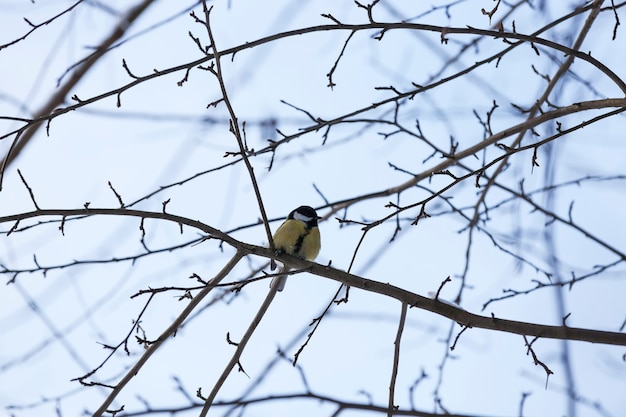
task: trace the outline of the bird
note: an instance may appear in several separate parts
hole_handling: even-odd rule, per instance
[[[274,247],[277,253],[284,253],[311,261],[317,257],[321,248],[321,239],[318,224],[320,218],[312,207],[308,206],[300,206],[289,213],[288,217],[279,227],[273,236]],[[277,286],[277,291],[282,291],[285,286],[287,275],[280,275],[273,278],[270,283],[270,287]],[[287,272],[289,268],[284,266],[280,272]]]

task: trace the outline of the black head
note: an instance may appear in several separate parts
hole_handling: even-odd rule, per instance
[[[289,214],[288,219],[294,219],[302,221],[306,223],[308,227],[312,227],[317,226],[318,220],[320,218],[312,207],[308,206],[300,206],[294,210]]]

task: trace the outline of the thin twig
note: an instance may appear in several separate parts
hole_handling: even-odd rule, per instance
[[[125,205],[120,194],[118,193],[112,184],[111,181],[108,181],[108,185],[109,187],[115,195],[120,205],[120,208],[125,208]]]
[[[401,313],[394,345],[394,352],[393,365],[389,390],[388,412],[387,413],[388,417],[392,417],[394,412],[397,408],[394,404],[394,400],[395,388],[399,365],[401,338],[405,324],[407,311],[407,304],[402,302]]]
[[[313,330],[308,333],[305,341],[294,355],[294,358],[292,364],[295,368],[301,354],[312,338],[315,334],[321,323],[323,319],[329,312],[332,305],[336,303],[337,298],[344,287],[343,285],[340,285],[335,294],[319,316],[315,317],[309,325],[310,326],[314,325]]]
[[[215,71],[220,87],[224,101],[230,115],[231,121],[231,130],[237,141],[241,156],[248,171],[258,204],[270,247],[274,250],[274,245],[271,231],[261,195],[258,184],[255,177],[254,170],[249,160],[248,155],[249,151],[244,144],[237,117],[232,104],[229,99],[228,94],[223,76],[221,64],[221,54],[216,45],[214,37],[211,29],[210,20],[210,12],[212,8],[207,8],[206,0],[202,0],[205,17],[205,26],[207,30],[211,45],[215,55]]]
[[[23,183],[27,189],[30,196],[31,200],[38,211],[40,208],[37,203],[35,199],[33,191],[26,181],[20,170],[18,169],[17,171]]]

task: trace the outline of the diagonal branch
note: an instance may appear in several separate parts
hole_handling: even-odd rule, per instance
[[[270,246],[273,250],[274,245],[270,228],[259,187],[255,177],[254,170],[248,158],[249,151],[244,143],[236,114],[228,95],[223,75],[221,63],[221,54],[216,45],[210,24],[210,11],[207,7],[206,1],[202,0],[206,20],[204,23],[207,30],[211,46],[214,52],[216,68],[215,73],[219,83],[223,99],[229,113],[231,121],[231,131],[235,137],[239,146],[240,154],[248,171],[260,210],[263,222]]]
[[[250,338],[260,323],[263,317],[267,311],[277,292],[279,286],[271,286],[265,299],[249,326],[241,340],[237,343],[237,347],[231,358],[231,359],[224,369],[221,375],[216,383],[213,387],[209,395],[205,400],[205,402],[199,416],[204,417],[206,416],[225,380],[231,372],[235,365],[239,363],[242,354]]]
[[[63,104],[67,95],[80,81],[87,72],[94,66],[96,62],[108,52],[110,46],[124,35],[132,23],[137,20],[154,0],[143,0],[141,3],[131,9],[120,21],[109,36],[81,65],[77,67],[65,84],[59,87],[46,103],[33,115],[33,120],[40,120],[42,122],[55,111],[55,109]],[[16,158],[21,152],[41,126],[42,123],[32,123],[26,127],[21,136],[16,138],[9,151],[5,156],[0,164],[0,191],[2,188],[2,180],[6,169]]]
[[[126,374],[92,416],[99,417],[106,412],[108,407],[127,384],[139,371],[157,349],[159,349],[178,329],[189,315],[198,305],[223,278],[228,275],[245,254],[243,251],[238,251],[215,277],[207,283],[207,286],[195,296],[175,320],[171,324],[143,354],[139,360],[132,366]]]
[[[549,82],[545,90],[531,109],[527,119],[528,121],[534,119],[541,107],[547,100],[550,94],[566,73],[574,62],[575,55],[568,55],[564,63],[558,69]],[[605,0],[594,0],[592,8],[572,48],[574,50],[578,51],[600,12],[602,4]],[[496,168],[495,172],[492,174],[480,195],[475,204],[475,212],[469,226],[475,225],[478,220],[479,208],[485,200],[487,194],[499,175],[508,164],[508,158],[505,158]],[[520,144],[529,129],[523,129],[509,147],[515,148]]]

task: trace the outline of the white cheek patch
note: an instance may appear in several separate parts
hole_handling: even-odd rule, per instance
[[[299,220],[306,223],[307,222],[311,221],[313,218],[313,217],[306,216],[299,212],[295,212],[293,217],[295,218],[293,219]]]

